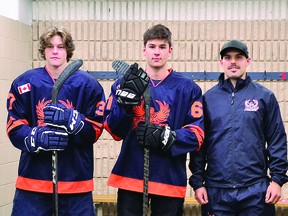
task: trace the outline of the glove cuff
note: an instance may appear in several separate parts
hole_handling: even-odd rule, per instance
[[[80,114],[77,110],[73,110],[73,108],[70,113],[68,124],[68,127],[66,129],[67,133],[75,135],[79,133],[82,129],[84,127],[84,123],[83,119],[85,119],[84,115]]]
[[[78,128],[74,128],[76,129],[71,133],[70,134],[76,135],[77,134],[81,131],[84,126],[84,122],[85,121],[81,120],[77,127]]]
[[[176,133],[175,131],[171,131],[170,127],[169,126],[165,126],[165,130],[162,132],[161,137],[161,141],[163,145],[162,149],[167,152],[168,151],[169,151],[176,140]]]
[[[30,135],[28,135],[24,138],[24,142],[27,150],[30,152],[36,152],[36,154],[39,150],[38,147],[38,143],[36,147],[36,136],[37,136],[36,134],[38,127],[33,127],[35,128],[32,128],[29,134]]]
[[[122,105],[128,105],[135,106],[140,104],[140,96],[136,94],[133,90],[127,89],[117,89],[116,92],[117,102]]]

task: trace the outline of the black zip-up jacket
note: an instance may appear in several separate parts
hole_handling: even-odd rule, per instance
[[[235,89],[229,79],[224,80],[224,74],[222,73],[219,78],[219,83],[204,94],[203,99],[205,126],[205,138],[204,143],[200,151],[191,157],[189,166],[192,172],[189,183],[195,190],[205,185],[209,187],[232,188],[236,188],[245,187],[263,181],[271,180],[277,183],[281,186],[287,182],[288,178],[286,174],[287,168],[287,146],[286,135],[280,112],[279,106],[275,96],[271,91],[258,83],[252,81],[249,76],[244,80],[238,80]],[[267,172],[268,168],[270,172],[268,176]]]

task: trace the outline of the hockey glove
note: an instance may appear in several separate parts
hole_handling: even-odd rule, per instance
[[[24,141],[27,149],[30,152],[39,152],[40,150],[49,151],[61,151],[65,149],[67,147],[68,143],[68,134],[62,129],[60,129],[48,126],[38,126],[40,127],[35,127],[31,130],[30,134],[26,137]]]
[[[48,125],[57,127],[65,129],[66,132],[70,134],[76,134],[83,128],[84,124],[80,116],[80,114],[77,110],[71,109],[66,108],[64,105],[60,104],[49,104],[43,109],[44,113],[44,122]]]
[[[148,125],[143,122],[138,123],[137,134],[137,139],[140,145],[144,147],[151,148],[156,148],[164,150],[166,152],[168,152],[172,146],[176,139],[176,135],[175,131],[170,130],[170,126],[160,126],[155,124],[151,124],[149,123]]]
[[[139,105],[140,103],[141,96],[142,96],[149,83],[149,78],[146,72],[141,68],[138,69],[138,63],[133,63],[135,64],[131,65],[127,72],[124,75],[122,80],[120,84],[120,88],[116,91],[117,102],[123,105],[130,105],[134,106],[135,105]]]

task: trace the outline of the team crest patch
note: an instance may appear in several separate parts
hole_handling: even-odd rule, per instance
[[[245,101],[245,107],[244,111],[257,111],[259,108],[258,103],[259,103],[257,99],[248,99],[246,100]]]
[[[31,91],[31,88],[30,83],[26,83],[26,84],[19,86],[18,89],[19,93],[21,94]]]

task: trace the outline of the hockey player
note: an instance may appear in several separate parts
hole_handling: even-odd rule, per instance
[[[203,97],[205,121],[205,139],[202,149],[190,159],[192,174],[189,182],[195,191],[195,198],[202,206],[202,215],[261,216],[275,216],[275,205],[281,196],[281,186],[287,182],[287,152],[286,135],[278,103],[273,93],[258,83],[253,82],[246,71],[251,61],[246,44],[237,40],[232,40],[224,44],[220,52],[221,59],[220,64],[224,71],[220,76],[218,84],[206,92]]]
[[[123,140],[120,154],[109,178],[108,185],[118,188],[117,212],[119,216],[131,216],[142,215],[143,189],[143,163],[144,147],[150,148],[150,158],[149,193],[152,215],[182,215],[187,180],[186,169],[186,153],[198,151],[204,139],[203,127],[202,94],[200,87],[191,80],[173,70],[168,68],[167,63],[172,54],[171,33],[167,27],[160,24],[148,29],[144,34],[144,42],[143,53],[146,58],[146,70],[141,70],[136,63],[132,65],[125,75],[114,83],[111,88],[111,93],[106,106],[104,128],[112,135],[115,140]],[[142,95],[148,85],[151,93],[150,104],[150,123],[145,125],[145,110]]]
[[[32,69],[22,74],[13,81],[8,97],[7,104],[8,115],[7,124],[7,133],[13,145],[21,151],[17,181],[12,213],[13,216],[29,216],[34,215],[51,216],[53,211],[52,178],[52,171],[51,150],[58,151],[58,171],[59,215],[88,216],[95,215],[93,205],[92,195],[93,187],[93,145],[102,132],[103,114],[105,99],[103,89],[100,84],[87,73],[81,70],[76,71],[64,84],[58,93],[58,102],[54,105],[51,100],[52,88],[55,81],[67,65],[73,54],[75,47],[70,33],[63,29],[52,27],[40,37],[40,54],[46,61],[45,67]]]

